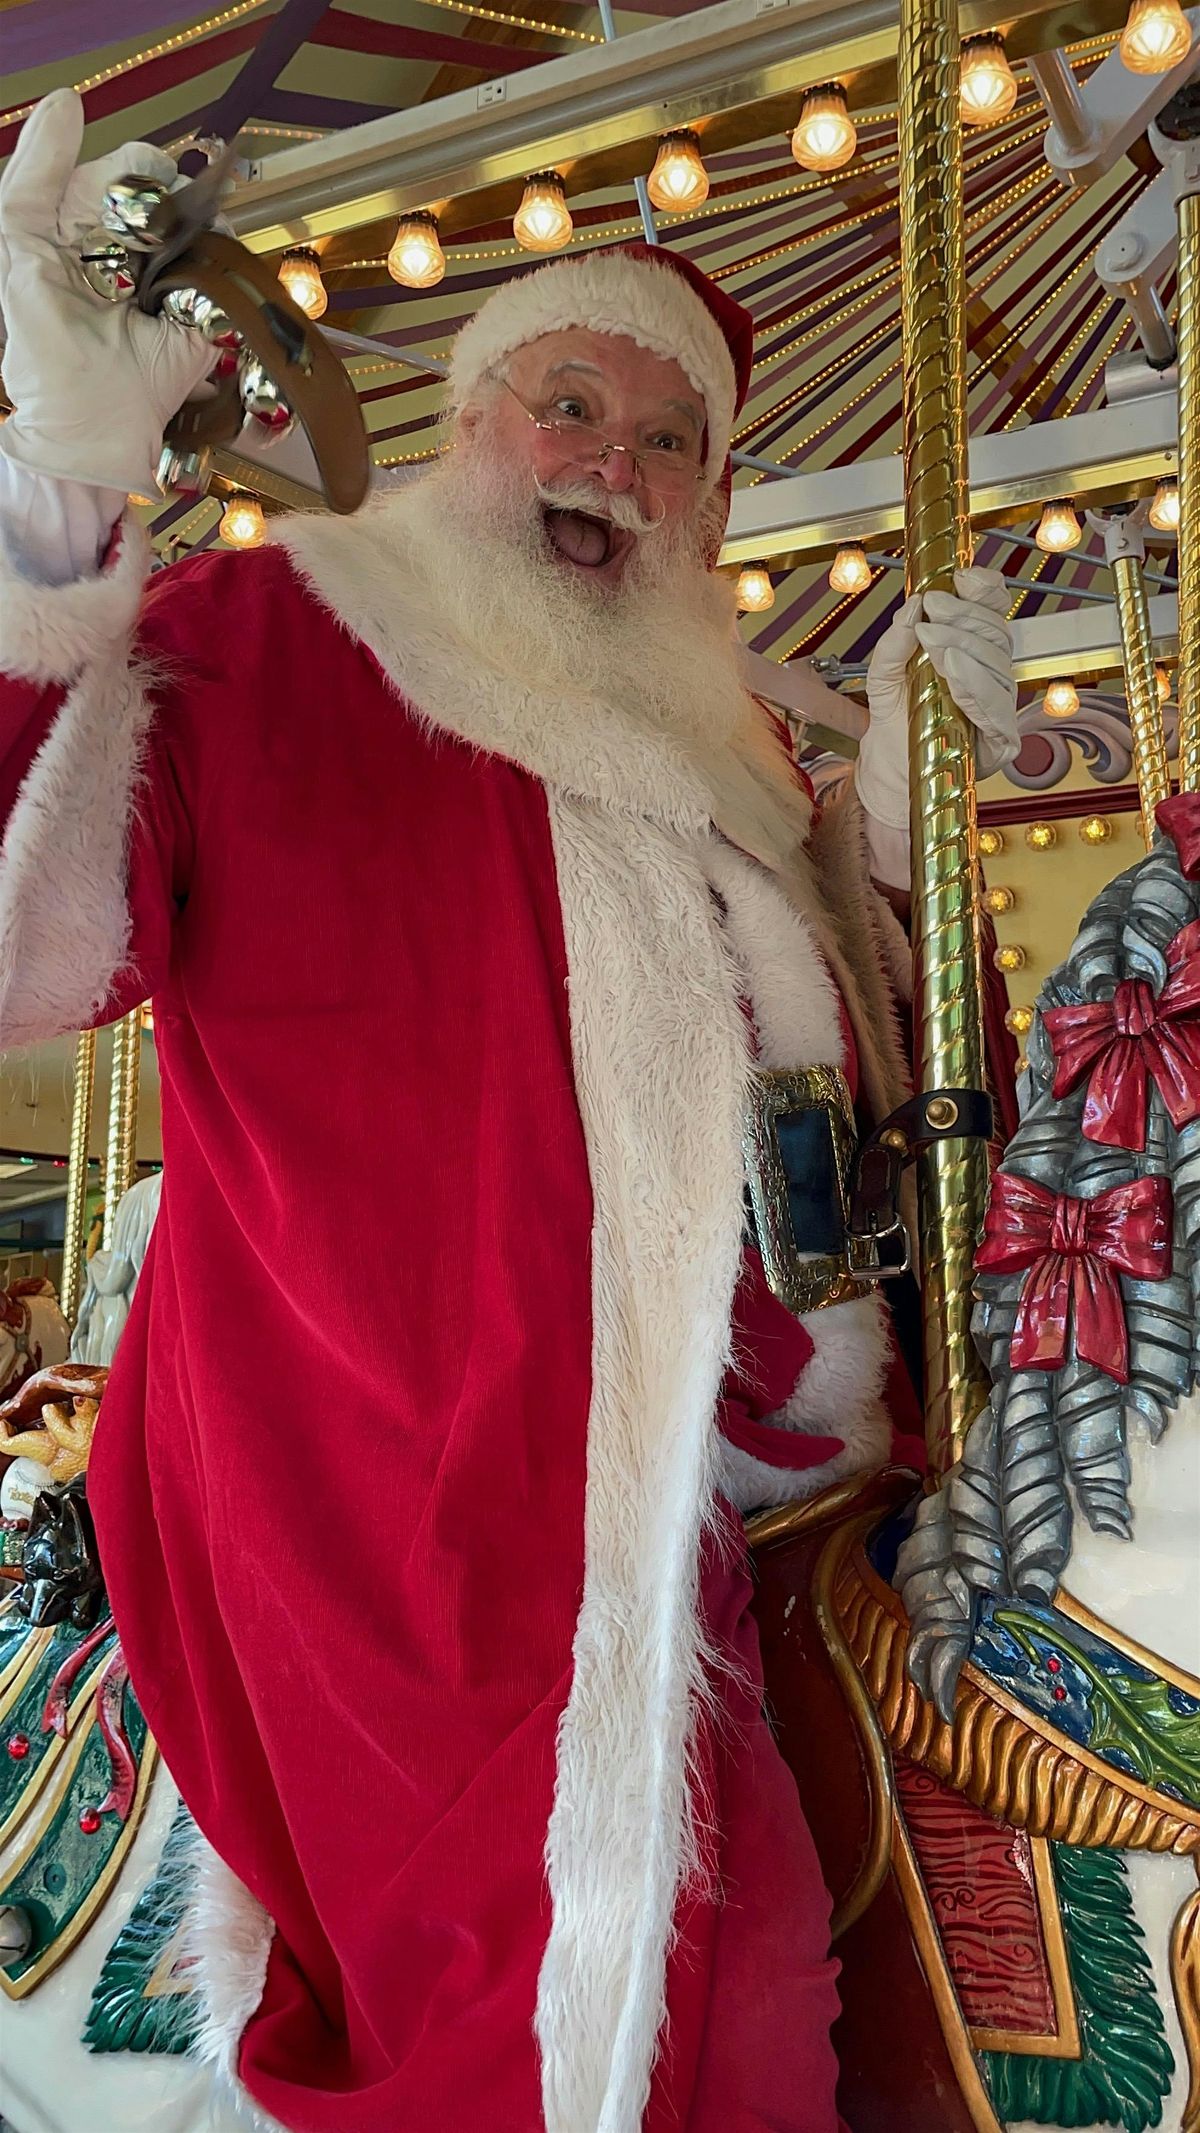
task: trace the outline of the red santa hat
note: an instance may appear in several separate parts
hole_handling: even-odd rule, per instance
[[[461,330],[454,344],[449,375],[452,407],[462,408],[484,376],[519,348],[546,334],[576,328],[628,337],[657,356],[676,360],[704,402],[707,417],[706,472],[714,480],[725,468],[734,418],[747,396],[754,334],[750,314],[689,259],[668,249],[639,243],[597,249],[548,264],[504,283]]]

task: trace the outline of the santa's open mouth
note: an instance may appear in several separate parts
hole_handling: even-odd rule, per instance
[[[635,535],[626,529],[618,527],[609,519],[577,509],[545,505],[542,516],[548,539],[558,554],[579,570],[600,571],[607,565],[624,559],[634,545]]]

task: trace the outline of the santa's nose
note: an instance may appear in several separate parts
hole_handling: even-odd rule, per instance
[[[625,493],[632,489],[638,478],[637,462],[633,452],[618,446],[605,447],[598,459],[597,472],[609,490],[615,493]]]

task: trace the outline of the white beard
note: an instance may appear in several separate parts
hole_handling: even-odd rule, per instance
[[[616,711],[639,726],[668,733],[684,747],[714,794],[716,817],[734,840],[771,864],[795,864],[808,829],[809,805],[792,780],[790,765],[740,676],[733,589],[702,560],[723,501],[711,497],[676,534],[654,530],[641,537],[618,586],[595,585],[557,560],[544,532],[538,494],[474,445],[380,500],[421,594],[439,624],[484,672],[573,704],[598,723]]]

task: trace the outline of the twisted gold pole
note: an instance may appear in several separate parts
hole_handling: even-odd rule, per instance
[[[1200,501],[1200,193],[1184,192],[1178,202],[1178,285],[1177,348],[1178,382],[1178,478],[1180,517],[1178,540],[1178,626],[1179,778],[1181,790],[1200,791],[1200,524],[1196,512]]]
[[[901,284],[904,375],[905,545],[908,591],[953,590],[953,570],[970,562],[964,360],[965,296],[957,0],[901,0],[899,57]],[[947,1086],[983,1088],[982,979],[976,893],[977,856],[973,756],[968,731],[923,653],[910,668],[910,779],[919,1084],[925,1091]],[[989,1389],[970,1331],[973,1257],[987,1192],[986,1152],[979,1140],[955,1139],[938,1144],[920,1159],[918,1170],[926,1390],[926,1437],[932,1471],[939,1475],[954,1461]]]
[[[136,1009],[114,1025],[105,1189],[104,1246],[109,1248],[113,1241],[113,1228],[120,1198],[132,1181],[136,1170],[136,1143],[141,1047],[141,1009]]]
[[[1142,830],[1148,848],[1154,839],[1154,808],[1169,794],[1170,784],[1163,722],[1157,684],[1142,557],[1137,551],[1140,539],[1135,535],[1120,552],[1110,554],[1121,640],[1135,773],[1141,802]]]
[[[89,1171],[88,1154],[94,1091],[96,1036],[94,1029],[81,1032],[76,1045],[68,1167],[62,1273],[60,1285],[60,1307],[69,1325],[73,1326],[78,1311],[86,1236],[86,1209]]]

